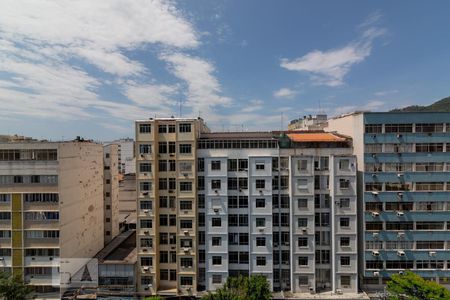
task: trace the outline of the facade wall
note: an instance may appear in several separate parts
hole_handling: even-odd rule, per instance
[[[355,138],[362,146],[356,149],[359,160],[359,169],[362,175],[360,189],[362,196],[362,207],[360,211],[361,227],[361,274],[363,274],[362,287],[366,289],[382,289],[382,285],[393,274],[410,269],[422,276],[447,285],[450,274],[446,262],[449,257],[449,239],[445,233],[449,219],[445,212],[448,206],[449,186],[450,177],[449,168],[450,160],[448,155],[450,138],[449,113],[362,113],[343,117],[335,123],[352,124]]]
[[[104,210],[105,214],[104,218],[105,226],[105,244],[106,244],[119,234],[119,220],[120,222],[119,213],[119,176],[118,161],[119,155],[118,151],[119,147],[117,144],[112,144],[104,146]]]

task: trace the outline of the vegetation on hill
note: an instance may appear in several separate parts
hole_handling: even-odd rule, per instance
[[[393,112],[450,112],[450,97],[446,97],[446,98],[440,100],[430,105],[426,106],[421,106],[417,105],[409,106],[403,108],[391,110]]]

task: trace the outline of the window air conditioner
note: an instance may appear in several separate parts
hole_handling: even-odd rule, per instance
[[[372,217],[378,217],[379,216],[379,212],[373,212],[371,213]]]
[[[402,250],[398,250],[397,253],[398,256],[405,256],[405,252]]]
[[[378,271],[374,271],[373,274],[374,277],[379,277],[380,273]]]
[[[373,256],[379,256],[380,255],[379,251],[375,250],[373,250],[372,253]]]
[[[404,212],[400,211],[396,211],[398,212],[396,213],[398,217],[400,217],[404,216]]]

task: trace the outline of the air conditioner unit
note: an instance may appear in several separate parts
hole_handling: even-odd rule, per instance
[[[263,194],[263,190],[259,190],[259,193],[262,194]]]
[[[402,250],[398,250],[397,253],[398,256],[405,256],[405,252]]]
[[[218,194],[218,190],[214,190],[215,193]]]
[[[35,260],[37,258],[33,257],[32,256],[31,260]],[[3,256],[1,259],[0,257],[0,260],[4,260]]]
[[[184,253],[185,252],[189,252],[189,248],[183,248]]]
[[[185,177],[188,177],[189,174],[187,173],[183,173],[184,178]]]
[[[310,285],[309,290],[311,294],[315,293],[314,287],[311,286]]]
[[[340,289],[336,289],[336,294],[341,295],[343,294],[343,291]]]
[[[260,228],[259,229],[260,232],[264,232],[265,228],[262,227]]]
[[[380,192],[374,191],[370,192],[373,194],[371,195],[377,196],[379,193]]]
[[[143,268],[142,266],[142,270],[145,272],[148,272],[150,268],[151,267],[145,266]]]
[[[150,231],[144,231],[144,234],[149,235],[150,233]]]
[[[378,271],[374,271],[373,274],[374,277],[379,277],[380,273]]]
[[[49,257],[49,260],[52,261],[53,261],[54,258],[53,257]]]
[[[403,232],[398,232],[397,235],[398,238],[400,238],[404,237],[405,233]]]
[[[144,248],[141,250],[144,252],[148,252],[148,249]]]
[[[220,212],[219,211],[219,208],[215,208],[212,210],[216,213]]]
[[[397,194],[401,199],[403,197],[403,193],[402,192],[398,192]]]
[[[405,175],[401,173],[399,173],[398,172],[397,177],[401,177]]]
[[[403,275],[404,273],[404,271],[399,271],[398,274]]]
[[[375,250],[373,250],[372,253],[373,256],[379,256],[380,255],[379,251]]]
[[[304,233],[305,233],[307,232],[307,228],[303,227],[302,229],[301,227],[301,231]]]
[[[396,215],[400,217],[404,216],[404,212],[400,211],[398,211],[397,210]]]
[[[402,136],[402,134],[397,134],[397,138],[401,138]]]
[[[376,154],[374,153],[373,152],[371,156],[374,158],[376,157]]]
[[[142,194],[145,196],[149,194],[149,192],[143,192]]]
[[[173,190],[169,190],[169,193],[174,193],[174,191]]]
[[[187,231],[186,229],[183,233],[186,235],[190,234],[189,233],[188,229]]]
[[[148,173],[143,173],[143,176],[148,176]]]
[[[430,251],[429,254],[430,257],[432,257],[436,256],[436,252],[434,251]]]
[[[374,238],[378,238],[379,237],[379,233],[377,232],[373,232],[372,235]]]
[[[377,177],[377,174],[372,174],[372,177]]]
[[[375,212],[375,211],[371,213],[372,217],[378,217],[379,216],[379,212]]]
[[[149,210],[148,209],[144,209],[143,212],[145,213],[149,213]]]

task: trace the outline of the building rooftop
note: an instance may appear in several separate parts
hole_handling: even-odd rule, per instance
[[[120,234],[116,237],[109,243],[95,256],[99,261],[101,263],[135,263],[137,260],[136,237],[136,230],[130,230]]]
[[[314,132],[302,131],[304,132],[288,133],[287,136],[294,142],[344,142],[348,141],[348,138],[329,132]]]
[[[273,132],[247,132],[244,131],[240,132],[220,132],[202,133],[199,139],[240,139],[238,140],[247,139],[273,139],[274,137]]]

